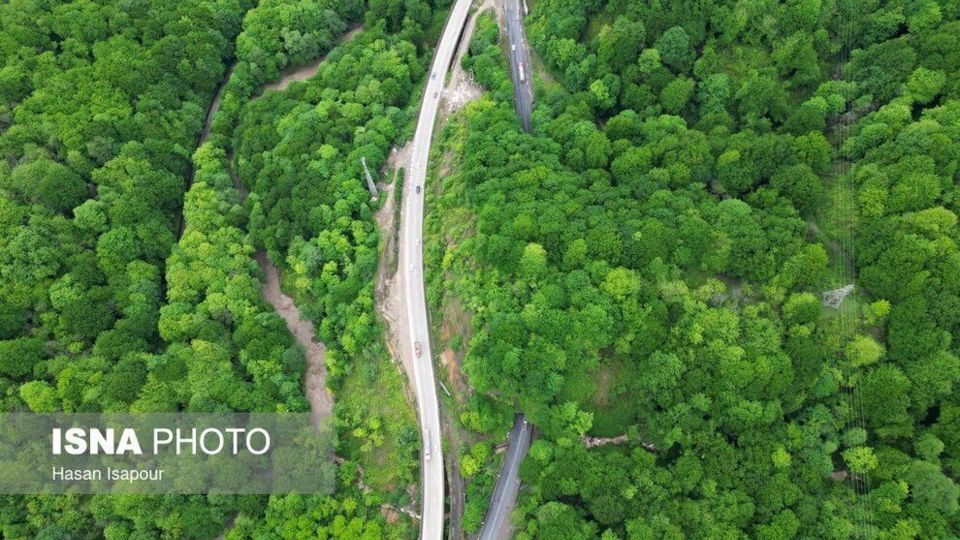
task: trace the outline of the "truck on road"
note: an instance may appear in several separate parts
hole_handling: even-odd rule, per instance
[[[525,77],[524,66],[522,62],[519,62],[518,64],[519,78],[520,82],[525,82]]]
[[[414,344],[415,353],[417,358],[420,358],[422,354],[422,349],[421,345],[419,341],[416,341]]]

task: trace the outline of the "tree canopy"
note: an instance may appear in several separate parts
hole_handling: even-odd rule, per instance
[[[531,133],[523,132],[513,112],[506,64],[489,60],[497,41],[479,30],[466,63],[489,92],[462,112],[446,132],[443,150],[451,157],[453,174],[440,175],[428,222],[427,265],[432,303],[440,314],[462,304],[472,319],[463,370],[476,392],[519,409],[542,430],[520,472],[528,491],[521,498],[519,538],[846,537],[854,535],[946,538],[957,532],[956,391],[960,368],[957,358],[956,222],[957,132],[958,10],[931,1],[909,7],[897,2],[870,3],[586,2],[540,0],[525,20],[531,43],[547,69],[534,75],[537,101]],[[821,306],[821,293],[853,282],[856,288],[838,310]],[[476,401],[464,405],[464,427],[494,434],[503,427],[474,421]],[[580,438],[624,434],[628,443],[587,450]]]

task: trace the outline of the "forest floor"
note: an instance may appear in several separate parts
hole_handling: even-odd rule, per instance
[[[439,321],[439,331],[437,335],[442,348],[441,359],[447,371],[448,381],[458,402],[462,402],[471,391],[461,371],[466,345],[472,336],[471,315],[454,296],[450,301],[444,303],[442,315]],[[444,107],[440,122],[445,124],[450,115],[482,96],[483,89],[462,66],[462,60],[467,53],[480,15],[489,9],[497,10],[498,6],[493,0],[482,0],[468,20],[453,62],[452,73],[444,89]],[[446,136],[441,136],[434,147],[443,149],[439,159],[434,162],[439,164],[431,172],[431,193],[438,198],[442,193],[442,179],[454,173],[454,152],[452,148],[446,148]],[[443,237],[447,250],[456,239]],[[462,344],[458,347],[451,347],[454,338],[458,338]]]
[[[856,187],[851,172],[851,163],[839,153],[855,116],[845,116],[833,125],[832,132],[835,155],[830,169],[823,177],[824,194],[821,203],[812,217],[808,219],[808,232],[825,246],[828,257],[828,272],[824,286],[825,291],[856,283],[857,278],[855,232],[859,224]],[[842,329],[841,334],[849,337],[856,333],[859,327],[859,317],[863,304],[869,302],[869,297],[863,289],[857,287],[843,301],[839,310],[823,307],[823,317]]]
[[[317,424],[332,413],[333,403],[333,395],[326,386],[325,345],[315,340],[315,331],[312,323],[302,318],[292,298],[283,293],[280,286],[279,271],[262,249],[256,255],[256,259],[265,277],[265,281],[261,289],[262,296],[284,320],[289,331],[304,350],[306,363],[305,386],[305,394],[310,404],[313,423]]]
[[[232,75],[235,65],[231,65],[225,74],[208,109],[205,119],[203,129],[197,143],[197,147],[201,146],[207,139],[212,126],[214,116],[219,109],[220,103],[223,96],[223,92]]]
[[[312,420],[316,424],[333,414],[334,396],[327,386],[326,345],[316,340],[315,329],[311,321],[303,319],[294,299],[283,293],[281,272],[265,252],[261,251],[254,255],[263,275],[261,297],[283,318],[288,330],[305,352],[304,394],[310,405]],[[404,382],[399,374],[378,372],[380,358],[365,358],[364,374],[345,377],[341,391],[345,408],[366,409],[370,419],[387,427],[388,431],[396,432],[416,425],[415,413],[411,407],[412,396],[406,395]],[[416,485],[411,479],[415,469],[405,465],[392,439],[388,439],[387,444],[378,445],[373,451],[362,455],[359,468],[367,474],[360,481],[362,491],[376,490],[398,494],[401,490],[406,492],[405,498],[415,499]],[[328,55],[324,55],[306,65],[288,71],[277,81],[262,86],[258,96],[269,90],[282,92],[295,82],[304,81],[314,76]],[[219,109],[222,91],[229,81],[232,68],[226,73],[209,106],[203,130],[198,138],[197,146],[205,142],[211,130],[212,121]],[[227,153],[233,183],[243,201],[248,191],[235,173],[232,152]],[[386,513],[394,520],[402,513],[410,514],[413,519],[420,519],[408,508],[384,503]],[[362,30],[363,26],[355,26],[341,39],[341,44],[351,39]],[[405,163],[407,152],[401,151],[390,158]],[[385,206],[388,213],[396,206],[388,200]],[[392,197],[392,191],[388,190],[382,196]],[[376,379],[373,384],[369,379],[370,373]]]
[[[850,166],[839,158],[834,163],[832,169],[825,177],[823,203],[818,209],[816,218],[808,221],[809,228],[815,236],[821,235],[830,259],[830,267],[837,272],[830,277],[834,283],[845,286],[844,280],[850,277],[843,272],[852,272],[855,267],[855,262],[848,251],[853,245],[853,234],[858,222],[855,204],[857,194],[852,179],[847,172]]]
[[[459,456],[467,451],[480,439],[466,430],[457,421],[458,410],[473,392],[462,372],[462,363],[472,332],[471,315],[459,300],[452,296],[444,302],[441,315],[432,320],[433,334],[445,371],[438,377],[447,381],[440,396],[441,410],[440,418],[446,445],[449,451],[445,452],[446,466],[449,489],[449,538],[464,538],[468,536],[463,529],[463,517],[466,505],[466,481],[461,473]],[[439,122],[445,125],[451,116],[470,103],[480,98],[484,90],[462,66],[463,57],[468,53],[479,15],[489,9],[497,9],[494,0],[481,0],[467,21],[458,49],[454,56],[451,75],[443,91],[444,99]],[[439,160],[431,160],[436,164],[429,173],[431,181],[429,195],[439,197],[443,190],[443,179],[453,173],[455,156],[452,147],[446,147],[446,137],[441,136],[434,142],[435,148],[445,148]],[[460,343],[457,348],[452,345],[456,338]]]
[[[227,70],[223,77],[209,106],[205,118],[203,128],[196,142],[195,148],[198,148],[206,142],[209,136],[215,114],[219,109],[224,90],[232,75],[235,65],[231,65]],[[196,171],[191,160],[191,169],[189,178],[183,192],[185,197],[193,183]],[[182,236],[186,224],[183,212],[180,212],[177,234],[178,239]]]
[[[266,280],[261,288],[261,296],[283,318],[289,331],[304,350],[307,367],[305,375],[305,395],[310,404],[312,419],[315,425],[332,414],[333,397],[326,385],[325,345],[314,340],[315,331],[311,322],[303,319],[292,298],[283,293],[280,284],[279,271],[263,250],[256,253],[256,259]],[[261,89],[261,94],[267,91],[284,91],[291,83],[304,81],[315,75],[327,55],[323,55],[310,63],[287,72],[277,81],[264,85]],[[212,125],[212,121],[219,108],[223,89],[229,81],[233,68],[232,66],[226,74],[207,112],[203,129],[198,140],[197,146],[202,145],[208,137]],[[343,38],[342,42],[347,42],[363,29],[363,25],[355,25]],[[239,179],[234,176],[234,184],[244,198],[247,194]],[[184,225],[181,222],[180,233]]]

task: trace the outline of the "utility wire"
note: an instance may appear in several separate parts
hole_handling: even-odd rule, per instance
[[[833,210],[839,234],[840,259],[842,284],[856,283],[856,263],[855,228],[858,210],[856,201],[850,198],[856,197],[855,188],[851,194],[852,183],[850,162],[844,154],[844,147],[853,121],[852,107],[843,111],[835,124],[833,141],[836,163],[835,177],[838,191]],[[838,346],[838,358],[842,367],[844,382],[842,390],[848,427],[857,428],[867,434],[862,397],[858,389],[860,380],[853,382],[854,370],[845,357],[845,345],[860,332],[859,309],[855,304],[852,314],[845,313],[842,304],[837,308]],[[855,538],[874,538],[873,512],[870,497],[871,486],[868,470],[858,474],[849,473],[855,498],[851,514]],[[840,8],[837,34],[842,41],[838,62],[839,80],[846,81],[848,77],[846,65],[849,60],[854,32],[852,26],[855,6],[851,0],[839,3]],[[856,302],[855,296],[849,299]]]

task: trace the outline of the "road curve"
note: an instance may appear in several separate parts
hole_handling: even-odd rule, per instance
[[[405,352],[410,355],[417,401],[423,447],[421,454],[422,494],[421,509],[422,517],[420,539],[425,540],[440,540],[443,534],[444,502],[444,477],[438,404],[430,346],[429,329],[423,277],[422,239],[426,171],[435,121],[445,77],[469,12],[472,0],[457,0],[452,8],[429,72],[414,137],[407,178],[404,183],[401,210],[402,215],[399,245],[399,272],[403,303],[406,307],[409,337]],[[420,355],[415,354],[416,344],[420,344]]]
[[[531,441],[532,425],[525,419],[523,414],[517,414],[514,427],[509,434],[507,452],[492,496],[490,505],[479,536],[479,540],[499,540],[509,538],[510,525],[509,514],[515,504],[520,482],[518,472],[519,466],[529,449]]]

